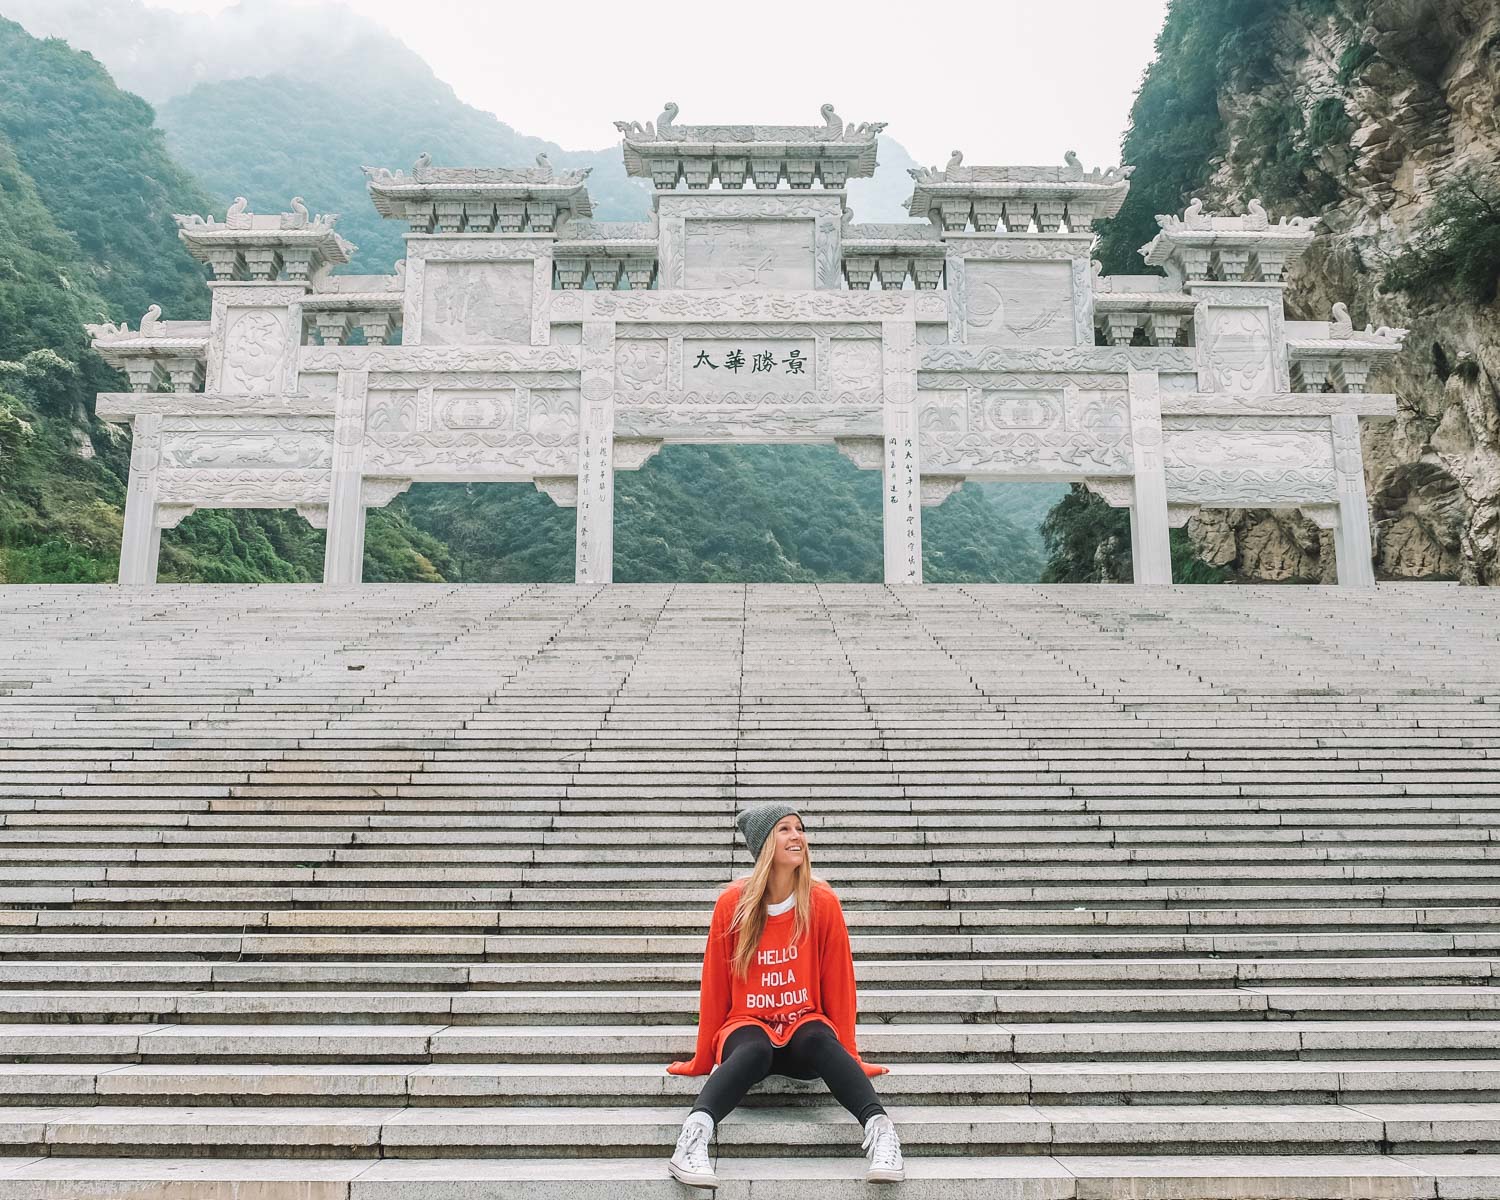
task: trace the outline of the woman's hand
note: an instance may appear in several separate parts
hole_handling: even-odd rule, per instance
[[[666,1067],[666,1073],[670,1075],[692,1076],[707,1075],[711,1069],[707,1066],[701,1065],[695,1060],[674,1061]]]

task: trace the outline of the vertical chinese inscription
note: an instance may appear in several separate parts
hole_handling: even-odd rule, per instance
[[[914,320],[885,321],[882,328],[883,422],[884,441],[883,494],[885,577],[886,584],[917,584],[922,582],[922,553],[920,503],[920,464],[916,408],[917,397],[916,382],[917,350]]]
[[[613,322],[588,320],[583,324],[581,361],[578,486],[575,581],[582,584],[604,584],[612,581],[613,529],[613,493],[614,389],[616,365],[615,328]]]

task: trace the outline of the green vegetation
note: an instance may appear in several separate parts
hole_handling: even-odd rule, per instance
[[[880,473],[860,470],[829,446],[668,446],[636,472],[621,472],[616,477],[615,578],[622,582],[878,582],[883,574]],[[418,485],[390,506],[436,537],[452,554],[444,577],[468,582],[569,581],[573,578],[574,510],[562,509],[528,485]],[[1040,545],[1033,528],[1010,519],[1012,506],[1034,513],[1057,493],[1051,486],[988,488],[968,484],[939,507],[923,510],[925,577],[932,582],[1025,582],[1037,580],[1041,567]]]
[[[125,380],[90,350],[83,324],[104,319],[137,321],[150,303],[161,303],[169,320],[207,316],[208,296],[201,269],[180,246],[171,212],[207,209],[212,202],[168,156],[147,104],[117,89],[96,61],[56,40],[33,39],[15,23],[0,18],[0,582],[107,582],[116,576],[129,453],[129,432],[106,426],[93,417],[94,393],[125,389]],[[220,511],[195,513],[162,537],[162,580],[242,581],[319,579],[322,566],[322,536],[293,512]],[[409,535],[399,521],[381,514],[371,520],[378,564],[394,578],[422,578],[421,553],[432,541]]]
[[[35,40],[16,23],[0,18],[0,131],[60,229],[71,239],[67,248],[54,242],[47,257],[68,261],[73,268],[60,283],[70,289],[88,288],[109,303],[115,312],[136,319],[152,303],[161,303],[166,317],[180,319],[207,316],[208,298],[202,270],[180,247],[171,215],[209,202],[197,184],[168,157],[150,105],[118,89],[98,62],[57,39]]]
[[[438,166],[531,165],[539,152],[546,152],[554,167],[591,167],[589,187],[599,219],[644,219],[649,211],[649,193],[641,183],[627,179],[618,149],[573,154],[541,139],[523,136],[491,115],[464,104],[398,41],[372,37],[361,44],[361,60],[336,59],[319,79],[274,75],[203,84],[163,105],[159,115],[173,154],[218,197],[207,205],[220,213],[236,195],[245,195],[255,211],[284,211],[293,193],[303,196],[311,209],[339,213],[339,232],[360,248],[351,269],[371,273],[387,272],[404,254],[404,223],[382,219],[371,205],[361,164],[408,170],[421,152],[429,152]]]
[[[1266,77],[1272,53],[1268,29],[1289,0],[1171,0],[1156,46],[1156,56],[1145,73],[1122,144],[1122,160],[1135,167],[1129,194],[1116,218],[1100,224],[1099,256],[1107,272],[1140,273],[1143,269],[1137,250],[1158,233],[1155,214],[1179,212],[1210,174],[1210,161],[1228,148],[1219,107],[1220,90],[1232,79],[1255,81]]]
[[[1500,281],[1500,177],[1470,169],[1456,175],[1443,185],[1423,215],[1409,245],[1385,270],[1381,285],[1383,291],[1401,291],[1420,298],[1430,298],[1450,288],[1466,301],[1483,305],[1495,302]]]
[[[1113,507],[1076,482],[1043,521],[1041,530],[1048,557],[1041,576],[1042,582],[1057,583],[1097,582],[1129,582],[1133,577],[1128,509]]]
[[[1069,493],[1052,509],[1041,527],[1048,557],[1041,576],[1043,582],[1064,583],[1130,582],[1133,578],[1129,509],[1112,507],[1081,484],[1073,484]],[[1170,546],[1174,584],[1207,584],[1228,582],[1228,573],[1197,558],[1185,529],[1172,529]]]
[[[1363,41],[1357,41],[1351,43],[1340,55],[1337,66],[1337,79],[1340,85],[1346,86],[1355,81],[1365,65],[1376,57],[1376,49],[1371,45]]]
[[[1100,223],[1099,256],[1107,272],[1140,273],[1144,268],[1136,251],[1157,234],[1155,214],[1179,212],[1212,175],[1215,161],[1231,151],[1250,192],[1269,201],[1295,198],[1322,206],[1337,198],[1338,181],[1319,164],[1319,151],[1347,140],[1353,128],[1339,97],[1323,97],[1307,113],[1269,97],[1258,102],[1233,148],[1221,115],[1220,96],[1229,90],[1248,96],[1262,90],[1273,74],[1273,25],[1293,5],[1325,17],[1335,8],[1326,0],[1171,0],[1156,46],[1156,56],[1145,72],[1122,144],[1122,160],[1134,167],[1129,194],[1116,218]],[[1340,60],[1340,78],[1351,77],[1373,56],[1373,49],[1355,45]]]

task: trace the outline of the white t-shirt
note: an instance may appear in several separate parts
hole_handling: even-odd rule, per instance
[[[768,903],[766,907],[767,914],[770,916],[777,916],[790,910],[794,907],[796,899],[795,890],[782,902],[775,904]]]

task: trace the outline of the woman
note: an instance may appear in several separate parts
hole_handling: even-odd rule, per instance
[[[896,1182],[904,1178],[900,1139],[868,1079],[888,1069],[861,1061],[855,1045],[856,987],[847,929],[837,896],[825,882],[812,876],[805,829],[794,806],[770,802],[742,811],[735,821],[756,863],[749,877],[731,882],[715,904],[703,964],[696,1052],[691,1060],[671,1063],[668,1074],[709,1077],[683,1127],[668,1170],[682,1183],[712,1189],[719,1184],[706,1152],[710,1135],[753,1085],[773,1073],[800,1079],[822,1078],[839,1101],[864,1126],[868,1182]]]

